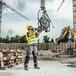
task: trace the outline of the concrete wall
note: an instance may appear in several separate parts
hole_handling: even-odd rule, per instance
[[[68,48],[74,48],[74,46],[73,42],[69,42],[65,43],[60,43],[59,45],[56,43],[39,43],[38,46],[38,50],[49,50],[50,48],[51,52],[53,50],[59,51],[63,51],[67,49]],[[8,48],[13,49],[22,49],[22,48],[26,49],[27,48],[27,44],[25,43],[10,43],[8,44],[4,43],[0,43],[0,49],[4,49]]]

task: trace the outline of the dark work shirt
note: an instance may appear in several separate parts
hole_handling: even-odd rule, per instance
[[[30,33],[28,32],[27,32],[27,33],[28,38]],[[37,33],[36,36],[37,38]]]

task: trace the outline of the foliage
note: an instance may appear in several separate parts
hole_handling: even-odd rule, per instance
[[[51,42],[54,42],[54,39],[52,37]]]
[[[64,38],[60,41],[62,42],[66,42],[69,41],[70,32],[68,31]],[[61,37],[63,35],[66,29],[66,27],[62,29]]]
[[[46,34],[44,37],[43,35],[43,41],[46,43],[48,43],[50,38],[50,36],[49,38]]]
[[[13,37],[6,36],[6,38],[2,38],[1,36],[0,40],[0,43],[26,43],[27,42],[26,39],[26,35],[22,36],[16,35],[17,36]]]

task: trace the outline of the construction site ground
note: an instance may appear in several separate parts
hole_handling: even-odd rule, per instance
[[[15,66],[11,68],[7,68],[6,70],[0,70],[0,76],[76,76],[76,58],[68,58],[70,59],[60,60],[40,60],[38,61],[40,68],[41,69],[34,69],[33,62],[34,61],[30,60],[29,65],[29,70],[28,71],[24,70],[24,68],[23,64],[20,64]]]

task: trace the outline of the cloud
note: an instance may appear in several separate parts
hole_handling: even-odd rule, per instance
[[[15,34],[15,33],[14,29],[13,31],[11,27],[10,29],[8,29],[7,35],[11,36]]]
[[[12,31],[15,31],[14,35],[19,34],[21,35],[26,34],[27,30],[26,31],[26,26],[29,24],[34,25],[32,26],[37,27],[38,25],[37,14],[40,8],[40,0],[2,0],[11,6],[16,9],[24,15],[28,17],[29,19],[30,17],[30,21],[26,20],[18,15],[7,8],[5,8],[3,9],[3,13],[2,18],[3,16],[2,22],[2,28],[4,28],[3,25],[7,24],[6,25],[6,26],[8,28],[4,29],[5,33],[9,31],[8,30],[12,27]],[[72,26],[73,24],[73,18],[72,5],[72,1],[68,0],[65,0],[64,4],[62,6],[59,11],[58,13],[57,10],[62,1],[63,0],[46,0],[46,7],[48,14],[52,21],[55,27],[54,30],[52,27],[51,30],[49,33],[44,33],[46,32],[41,33],[40,37],[39,35],[40,41],[42,41],[44,35],[47,35],[51,37],[49,38],[54,38],[54,40],[57,36],[58,38],[61,32],[61,29],[69,25]]]
[[[18,0],[17,7],[20,11],[23,11],[25,8],[25,4],[24,0]]]

